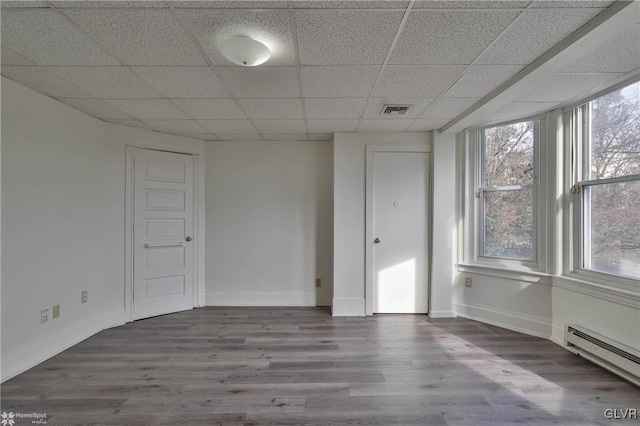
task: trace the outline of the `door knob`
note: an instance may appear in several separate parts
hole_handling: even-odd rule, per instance
[[[379,244],[381,242],[380,238],[376,237],[374,240],[374,242],[375,244]]]
[[[184,239],[188,242],[191,242],[192,241],[192,237],[190,236],[188,236]]]

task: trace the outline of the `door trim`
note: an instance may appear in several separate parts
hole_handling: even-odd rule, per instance
[[[133,303],[134,259],[133,241],[134,209],[134,149],[142,149],[180,154],[193,156],[193,172],[194,176],[193,201],[194,225],[193,234],[196,239],[193,249],[193,307],[204,306],[204,294],[200,294],[204,289],[204,258],[204,232],[203,213],[200,209],[204,208],[202,181],[204,177],[201,162],[201,156],[192,150],[179,148],[172,146],[154,146],[144,141],[127,140],[125,158],[125,270],[124,309],[127,322],[134,321]]]
[[[373,315],[373,242],[374,237],[373,232],[373,226],[374,222],[373,213],[374,177],[374,156],[376,152],[399,152],[422,153],[432,153],[431,144],[419,145],[392,145],[367,144],[366,149],[365,220],[365,315],[369,316]],[[429,197],[427,211],[431,212],[431,205],[432,201]],[[431,283],[429,278],[428,289],[429,298],[431,293]],[[431,187],[432,176],[430,172],[428,186]],[[430,277],[430,267],[427,271],[427,276]],[[428,233],[431,239],[431,232],[429,228]],[[426,242],[431,247],[430,241]],[[428,254],[431,255],[431,249]]]

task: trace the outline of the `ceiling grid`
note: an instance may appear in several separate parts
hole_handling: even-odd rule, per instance
[[[548,75],[544,82],[534,82],[491,112],[487,98],[522,75],[522,71],[604,11],[612,9],[616,2],[595,0],[502,0],[242,1],[2,1],[2,47],[0,56],[3,75],[105,121],[207,140],[330,140],[333,132],[420,131],[449,128],[471,115],[477,120],[506,120],[543,112],[585,93],[640,74],[640,22],[627,26]],[[234,35],[251,36],[270,47],[273,57],[261,66],[249,68],[232,65],[217,51],[216,42]],[[390,117],[379,114],[384,104],[414,105],[406,114]],[[483,115],[470,114],[482,107]]]

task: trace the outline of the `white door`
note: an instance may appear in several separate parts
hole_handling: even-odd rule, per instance
[[[193,157],[189,155],[141,149],[135,149],[133,154],[134,184],[133,275],[133,319],[139,319],[193,308],[194,266],[193,258],[194,194]]]
[[[428,153],[422,152],[374,152],[373,165],[373,242],[373,313],[428,313],[428,212],[429,188]]]

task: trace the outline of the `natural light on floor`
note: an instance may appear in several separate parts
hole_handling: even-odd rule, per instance
[[[563,413],[566,389],[548,380],[543,377],[504,358],[495,362],[496,354],[490,351],[485,350],[462,338],[457,338],[453,343],[449,336],[441,340],[437,335],[432,337],[450,354],[454,356],[457,362],[492,381],[501,385],[507,389],[545,410],[551,414],[559,416]],[[510,381],[516,379],[521,383],[525,383],[529,378],[532,383],[538,383],[542,380],[546,381],[543,395],[532,388],[526,393],[512,387]],[[468,359],[466,355],[472,352],[474,357]],[[498,379],[508,373],[508,377],[503,380]]]
[[[414,258],[382,270],[378,272],[378,291],[376,295],[376,302],[378,307],[377,312],[391,312],[396,313],[411,312],[415,309],[416,303],[415,297],[416,293],[416,259]]]

